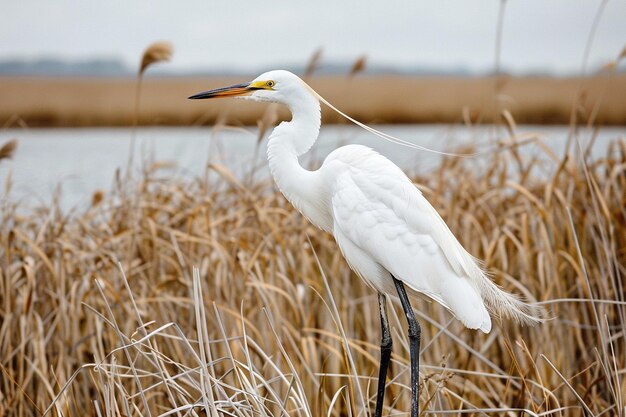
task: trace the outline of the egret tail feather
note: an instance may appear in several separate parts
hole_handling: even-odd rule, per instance
[[[531,326],[543,322],[547,319],[547,315],[544,309],[540,306],[528,302],[521,297],[503,290],[483,273],[483,277],[478,280],[474,280],[478,287],[488,310],[493,316],[502,318],[511,319],[523,325]]]

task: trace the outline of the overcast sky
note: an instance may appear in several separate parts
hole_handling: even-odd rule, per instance
[[[370,63],[406,68],[418,66],[448,69],[462,67],[475,71],[488,71],[493,68],[496,25],[500,2],[496,0],[414,0],[410,1],[282,0],[249,1],[237,0],[214,1],[210,0],[177,1],[167,0],[19,0],[4,2],[0,16],[0,59],[49,57],[54,56],[73,59],[85,59],[97,57],[118,57],[135,66],[145,46],[155,40],[170,40],[176,47],[171,69],[218,69],[259,70],[287,64],[304,65],[313,51],[322,46],[326,60],[350,61],[366,53]],[[585,44],[601,0],[508,0],[506,4],[502,48],[502,66],[508,70],[518,72],[545,70],[560,73],[576,73],[580,71]],[[610,0],[606,5],[591,51],[590,64],[592,69],[616,57],[626,44],[626,0]]]

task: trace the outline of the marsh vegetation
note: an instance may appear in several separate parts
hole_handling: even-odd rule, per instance
[[[156,162],[137,175],[118,174],[113,190],[95,193],[90,208],[69,214],[54,204],[25,212],[6,192],[1,202],[0,265],[0,414],[11,416],[41,415],[50,405],[52,415],[235,415],[346,416],[373,408],[378,360],[379,327],[376,296],[349,269],[331,237],[310,226],[266,180],[246,182],[219,164],[208,165],[206,173],[184,181],[158,175],[162,167]],[[592,157],[587,149],[578,149],[575,140],[562,156],[543,147],[546,158],[533,159],[504,146],[484,164],[465,158],[444,158],[435,172],[414,179],[470,253],[484,260],[499,285],[537,300],[550,310],[553,320],[529,329],[502,322],[488,336],[467,330],[435,303],[416,303],[423,330],[421,379],[423,412],[480,415],[525,409],[528,415],[580,415],[620,415],[624,409],[625,338],[626,210],[626,141],[612,141],[603,157]],[[400,309],[391,312],[395,341],[385,415],[406,413],[410,398],[407,342]]]

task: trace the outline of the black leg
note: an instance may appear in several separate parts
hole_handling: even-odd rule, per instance
[[[376,404],[375,417],[382,417],[382,412],[384,400],[386,377],[392,351],[392,340],[389,327],[386,304],[386,297],[382,293],[378,293],[378,299],[382,333],[380,348],[381,352],[380,357],[380,363],[377,395]]]
[[[414,311],[411,306],[402,281],[399,280],[393,277],[397,292],[407,319],[409,330],[410,355],[411,371],[411,387],[412,391],[411,404],[411,417],[418,417],[419,413],[419,362],[420,346],[421,328],[415,317]]]

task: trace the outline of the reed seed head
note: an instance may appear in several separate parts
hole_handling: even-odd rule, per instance
[[[142,56],[141,64],[139,70],[139,76],[142,76],[148,67],[156,63],[168,61],[171,59],[173,52],[173,47],[171,43],[166,41],[160,41],[151,44],[144,52]]]

